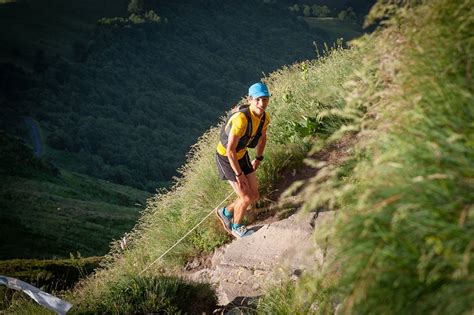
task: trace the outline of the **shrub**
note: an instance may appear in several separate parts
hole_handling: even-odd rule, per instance
[[[217,301],[215,294],[208,284],[194,284],[188,283],[178,278],[168,277],[155,277],[123,276],[109,286],[107,292],[102,298],[100,304],[86,305],[82,305],[77,313],[103,313],[114,314],[141,313],[192,314],[211,313],[215,308]]]

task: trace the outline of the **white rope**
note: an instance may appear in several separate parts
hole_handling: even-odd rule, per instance
[[[163,257],[175,247],[190,234],[201,224],[214,212],[235,193],[231,192],[225,199],[208,214],[198,223],[181,238],[173,245],[167,250],[163,253],[155,260],[138,274],[138,275],[142,275],[142,274],[159,260]]]

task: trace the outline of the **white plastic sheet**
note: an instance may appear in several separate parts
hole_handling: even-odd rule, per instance
[[[39,304],[50,310],[62,315],[66,314],[73,305],[66,301],[62,300],[43,291],[23,281],[13,278],[0,275],[0,284],[3,284],[12,289],[16,290],[20,290],[24,292],[37,302]]]

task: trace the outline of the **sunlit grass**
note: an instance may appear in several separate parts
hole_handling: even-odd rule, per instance
[[[343,111],[356,113],[349,129],[358,131],[356,144],[351,157],[340,167],[325,168],[325,175],[311,180],[305,194],[308,207],[323,206],[338,210],[338,223],[332,227],[332,233],[327,235],[336,251],[336,258],[322,270],[316,268],[310,281],[302,281],[295,287],[293,295],[304,299],[289,298],[274,306],[272,301],[282,292],[273,291],[262,302],[259,309],[265,314],[289,304],[297,308],[310,304],[316,307],[308,309],[308,313],[323,314],[336,311],[349,314],[409,314],[444,313],[467,314],[473,310],[474,263],[471,257],[474,251],[474,225],[468,217],[473,208],[474,174],[474,124],[472,70],[470,63],[474,56],[473,39],[468,30],[473,30],[472,3],[465,1],[450,2],[441,0],[422,5],[408,5],[392,11],[393,19],[384,21],[388,28],[371,38],[357,41],[358,49],[366,49],[368,44],[376,48],[367,51],[363,66],[356,71],[356,76],[347,82],[346,106]],[[393,9],[380,2],[371,15],[385,14]],[[320,307],[328,301],[335,301],[329,309]],[[327,278],[335,278],[333,282],[325,283]]]

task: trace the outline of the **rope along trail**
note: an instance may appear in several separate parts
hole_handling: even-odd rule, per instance
[[[175,247],[190,234],[200,225],[214,212],[235,193],[231,192],[221,203],[214,208],[198,223],[182,237],[174,244],[168,249],[164,252],[155,260],[145,268],[137,275],[141,275],[152,266],[169,252]]]

